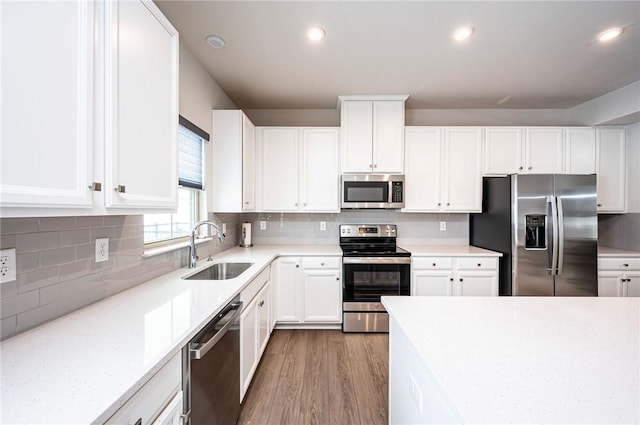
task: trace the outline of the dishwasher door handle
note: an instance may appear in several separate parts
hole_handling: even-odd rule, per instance
[[[193,342],[189,344],[190,359],[200,359],[207,354],[208,351],[226,334],[228,330],[236,321],[242,310],[243,302],[241,301],[232,304],[231,307],[220,319],[230,312],[234,312],[225,325],[208,340],[204,342]]]

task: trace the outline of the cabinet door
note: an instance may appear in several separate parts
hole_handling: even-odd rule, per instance
[[[609,129],[599,128],[596,132],[597,142],[597,205],[598,213],[602,213],[625,212],[626,175],[625,160],[625,136],[624,129]]]
[[[339,212],[339,130],[334,128],[308,128],[302,130],[301,181],[301,194],[302,210],[311,211]]]
[[[438,127],[407,127],[405,131],[405,206],[403,211],[436,211],[440,210],[441,186],[441,176],[442,164],[441,141],[442,129]]]
[[[564,163],[564,159],[563,128],[530,128],[526,129],[525,150],[525,172],[532,174],[558,174],[563,173]]]
[[[403,165],[404,157],[404,101],[373,101],[373,172],[378,173],[393,173],[402,174],[404,169]]]
[[[598,274],[598,297],[619,297],[623,296],[622,283],[622,274],[615,272],[602,272]]]
[[[592,128],[567,128],[565,131],[566,140],[565,141],[565,172],[568,174],[592,174],[596,173],[596,151],[595,130]]]
[[[298,138],[299,132],[297,128],[277,128],[263,128],[260,148],[262,152],[262,173],[261,178],[262,204],[264,211],[295,211],[299,210],[298,201],[299,174],[298,169]]]
[[[373,149],[372,145],[373,135],[373,102],[369,101],[343,101],[341,108],[341,132],[342,154],[342,173],[367,173],[372,171],[372,161]]]
[[[624,289],[623,296],[628,297],[640,297],[640,273],[626,273],[625,276]]]
[[[276,267],[276,280],[274,281],[276,293],[276,301],[277,299],[276,312],[277,322],[292,322],[296,323],[301,321],[300,303],[299,300],[302,294],[299,279],[300,258],[295,257],[282,257],[277,260]]]
[[[444,190],[444,210],[452,212],[481,212],[482,208],[482,128],[446,128],[445,133],[445,151]]]
[[[106,206],[121,208],[157,208],[172,209],[177,207],[177,183],[178,63],[178,34],[152,1],[137,1],[107,2],[106,108],[105,139],[106,164],[105,173]],[[130,38],[135,35],[135,42]]]
[[[249,386],[258,361],[258,316],[259,312],[258,303],[258,297],[256,297],[244,310],[240,317],[240,392],[240,400],[242,400]]]
[[[94,68],[95,46],[96,20],[93,10],[98,3],[85,1],[75,2],[4,2],[0,3],[0,16],[2,43],[0,63],[2,70],[1,109],[0,113],[2,149],[0,157],[0,207],[91,207],[93,195],[89,187],[94,177],[93,163],[94,143]]]
[[[411,283],[413,288],[411,295],[420,296],[452,296],[452,273],[450,270],[428,271],[417,270],[412,273],[412,279]]]
[[[498,296],[498,280],[496,272],[482,271],[460,271],[455,274],[454,279],[454,295],[463,296]]]
[[[328,270],[306,269],[303,270],[304,290],[304,300],[303,309],[305,322],[341,322],[342,303],[341,302],[341,283],[339,270]]]
[[[242,116],[242,177],[242,211],[253,211],[255,208],[255,170],[256,166],[255,161],[255,126],[243,113]]]
[[[271,330],[270,325],[271,303],[271,284],[267,283],[257,296],[258,302],[257,306],[258,308],[258,318],[257,316],[258,324],[258,359],[260,358],[268,342]]]
[[[500,175],[515,174],[523,171],[522,159],[523,155],[522,149],[523,143],[523,128],[501,127],[490,127],[485,129],[484,175]]]
[[[179,391],[176,395],[155,420],[152,425],[183,425],[183,415],[184,411],[183,400],[183,391]]]

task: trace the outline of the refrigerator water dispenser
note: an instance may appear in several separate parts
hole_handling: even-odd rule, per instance
[[[527,214],[525,217],[525,249],[546,249],[546,236],[545,228],[546,216],[538,214]]]

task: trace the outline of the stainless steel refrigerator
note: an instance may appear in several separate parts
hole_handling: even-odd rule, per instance
[[[500,263],[500,295],[537,296],[597,296],[597,236],[596,175],[512,175],[505,177],[486,177],[483,181],[483,213],[470,214],[470,245],[504,253]]]

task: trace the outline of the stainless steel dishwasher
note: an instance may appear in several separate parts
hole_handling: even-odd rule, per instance
[[[185,397],[185,425],[233,425],[237,422],[240,411],[240,335],[239,318],[242,308],[242,303],[238,296],[233,300],[196,335],[183,350],[183,386]]]

